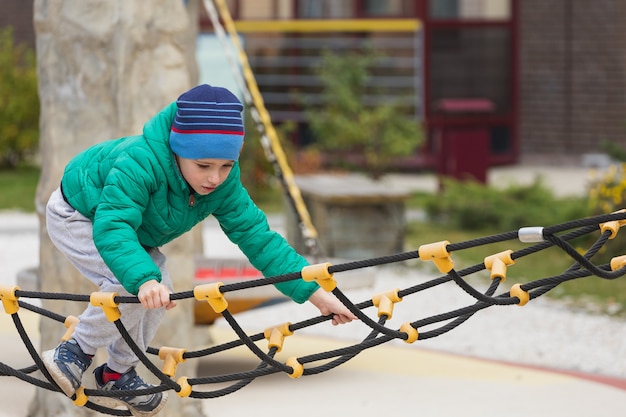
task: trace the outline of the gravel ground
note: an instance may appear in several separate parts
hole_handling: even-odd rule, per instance
[[[542,297],[523,306],[494,306],[481,311],[459,327],[438,337],[416,342],[411,347],[442,351],[511,362],[626,378],[626,336],[626,320],[581,311]],[[2,270],[0,285],[15,285],[17,273],[23,269],[37,265],[39,253],[36,215],[9,211],[0,213],[0,263]],[[387,323],[390,328],[397,328],[404,322],[417,320],[472,304],[474,300],[452,282],[407,297],[395,305],[392,319]],[[375,294],[398,288],[407,288],[432,279],[438,275],[426,271],[394,265],[363,270],[363,274],[373,277],[371,286],[345,291],[349,298],[356,303],[370,299]],[[317,314],[317,310],[309,304],[302,305],[286,302],[274,306],[238,314],[237,318],[245,329],[252,331],[287,321],[294,323]],[[327,323],[301,330],[304,333],[356,341],[366,336],[369,329],[360,321],[335,328]],[[219,239],[219,234],[207,229],[211,239],[205,239],[205,248],[209,256],[223,256],[234,253],[227,242]],[[374,318],[377,312],[369,308],[365,313]],[[336,274],[338,282],[342,288],[342,274]],[[507,291],[509,287],[502,287],[497,294]],[[226,326],[222,321],[217,321],[216,326]],[[409,346],[400,341],[392,341],[404,346]],[[209,222],[206,229],[215,227]]]

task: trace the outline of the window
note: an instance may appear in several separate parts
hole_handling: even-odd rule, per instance
[[[406,17],[413,16],[415,12],[415,0],[387,0],[383,1],[377,0],[364,0],[364,15],[367,17],[391,16],[396,17]]]
[[[510,111],[510,63],[509,59],[510,49],[509,31],[505,28],[499,27],[451,27],[432,29],[430,45],[430,100],[431,111],[437,111],[433,106],[441,99],[448,98],[487,98],[494,102],[496,113],[505,114]]]
[[[300,0],[298,3],[298,16],[303,19],[339,18],[353,18],[353,8],[354,10],[353,0],[344,0],[340,1],[330,0]]]
[[[435,19],[476,20],[505,20],[510,18],[511,14],[511,7],[510,0],[429,0],[429,11],[430,18]]]

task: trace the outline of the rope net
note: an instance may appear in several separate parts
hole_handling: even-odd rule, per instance
[[[422,245],[416,250],[397,254],[334,265],[327,263],[308,266],[301,271],[284,275],[225,284],[219,283],[198,285],[191,290],[172,294],[171,300],[196,300],[208,302],[215,312],[219,313],[238,337],[231,341],[204,349],[192,350],[165,346],[141,351],[129,335],[118,307],[122,303],[140,303],[136,297],[104,293],[85,295],[23,291],[16,287],[0,287],[0,296],[5,312],[11,315],[14,325],[34,363],[26,368],[16,368],[0,361],[0,376],[13,377],[47,390],[62,392],[50,376],[22,323],[20,316],[20,308],[39,314],[41,318],[63,323],[67,330],[64,339],[69,338],[78,319],[53,312],[26,302],[22,298],[58,300],[88,303],[102,307],[108,319],[114,323],[121,335],[144,365],[161,383],[150,388],[131,391],[105,391],[81,387],[72,398],[75,404],[106,414],[128,416],[130,411],[103,407],[89,398],[135,396],[173,390],[178,396],[202,399],[215,398],[234,393],[258,378],[281,372],[293,378],[326,372],[350,360],[363,351],[397,339],[411,343],[440,336],[463,324],[477,312],[492,306],[524,305],[567,281],[593,276],[612,281],[626,275],[626,255],[613,258],[609,264],[597,265],[590,260],[612,239],[626,222],[626,209],[613,213],[576,220],[548,227],[531,227],[457,243],[445,241]],[[315,280],[325,291],[330,291],[360,319],[360,325],[367,326],[367,336],[357,343],[332,350],[290,358],[283,362],[276,360],[276,354],[281,351],[286,338],[301,330],[330,320],[332,316],[319,316],[295,323],[284,323],[255,334],[247,334],[228,308],[228,294],[296,279]],[[335,274],[352,270],[409,261],[416,259],[434,263],[442,275],[431,280],[403,289],[395,289],[374,295],[368,300],[353,302],[340,289]],[[440,314],[419,318],[395,328],[386,325],[392,315],[394,306],[405,298],[445,283],[452,283],[472,297],[472,303]],[[519,259],[552,247],[560,248],[574,263],[561,274],[542,278],[498,291],[506,279],[507,268]],[[188,360],[205,358],[243,345],[258,359],[257,367],[243,372],[190,378],[183,376],[176,378],[177,364]],[[453,252],[516,239],[530,245],[520,250],[502,252],[486,257],[484,262],[461,270],[454,269]],[[569,241],[599,231],[599,236],[583,254],[570,245]],[[469,284],[465,277],[485,270],[490,272],[491,281],[485,290]],[[221,384],[217,389],[205,389],[215,384]],[[161,367],[156,366],[158,359],[163,363]]]

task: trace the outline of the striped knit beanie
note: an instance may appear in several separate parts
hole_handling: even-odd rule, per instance
[[[171,128],[170,137],[170,145],[173,152],[178,156],[189,159],[202,159],[207,158],[233,160],[238,159],[244,140],[244,128],[241,114],[243,106],[236,96],[227,89],[204,84],[195,87],[181,95],[176,102],[178,109]]]

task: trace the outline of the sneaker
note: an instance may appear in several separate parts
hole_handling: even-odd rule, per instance
[[[138,417],[148,417],[157,413],[165,406],[168,397],[166,392],[159,392],[154,394],[148,394],[139,396],[117,397],[108,397],[100,396],[93,402],[112,408],[123,406],[127,407],[133,416]],[[137,390],[150,388],[154,386],[143,381],[134,368],[132,368],[125,373],[116,381],[103,382],[103,372],[106,365],[105,363],[94,370],[94,375],[97,388],[101,390],[107,390],[111,391],[118,390]]]
[[[68,397],[72,397],[81,385],[82,377],[84,372],[91,364],[92,358],[83,352],[79,345],[74,339],[70,339],[61,343],[53,350],[45,351],[42,355],[43,362],[55,382]]]

